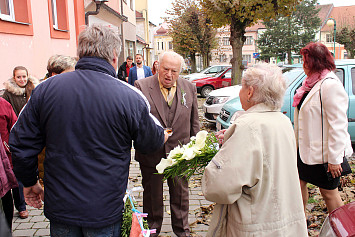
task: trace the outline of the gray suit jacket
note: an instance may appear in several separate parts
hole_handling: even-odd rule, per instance
[[[177,86],[176,93],[173,100],[177,100],[177,107],[175,112],[173,121],[171,126],[173,133],[162,148],[155,152],[150,154],[142,154],[136,151],[135,158],[142,165],[150,167],[155,167],[160,162],[161,158],[166,157],[166,155],[171,150],[178,145],[187,143],[190,141],[190,137],[196,135],[200,128],[199,123],[196,86],[187,80],[178,77],[177,82]],[[164,108],[167,104],[160,90],[158,79],[158,74],[150,77],[135,81],[135,86],[145,95],[149,102],[151,107],[151,113],[159,120],[163,127],[167,127],[166,114],[164,114]],[[185,93],[186,107],[183,102],[183,94]]]

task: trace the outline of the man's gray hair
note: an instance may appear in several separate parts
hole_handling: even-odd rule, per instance
[[[180,61],[180,72],[181,72],[183,67],[185,64],[183,57],[175,52],[171,51],[166,51],[162,53],[159,56],[159,67],[161,64],[162,60],[164,56],[169,55],[174,58],[178,58]]]
[[[75,66],[77,62],[76,58],[70,56],[60,55],[56,54],[56,55],[51,56],[48,61],[47,68],[49,75],[52,75],[52,73],[60,74],[62,72],[72,68],[75,68]]]
[[[100,24],[94,24],[88,27],[80,33],[78,41],[78,48],[77,53],[80,58],[87,56],[99,57],[104,59],[111,63],[115,57],[114,52],[118,58],[121,50],[121,41],[118,34],[108,27]]]
[[[256,103],[263,103],[267,105],[276,110],[281,108],[286,88],[286,84],[282,74],[282,70],[278,66],[270,64],[264,63],[258,63],[252,67],[247,69],[243,76],[243,79],[242,79],[246,86],[252,86],[254,89],[254,93],[251,99],[253,101]]]

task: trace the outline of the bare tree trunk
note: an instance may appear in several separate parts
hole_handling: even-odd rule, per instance
[[[288,55],[288,64],[291,65],[292,63],[292,56],[291,49],[289,49],[287,53]]]
[[[232,68],[232,80],[231,84],[236,85],[241,84],[241,82],[242,72],[244,68],[242,64],[242,48],[246,39],[245,35],[244,37],[245,31],[245,22],[242,26],[240,25],[235,24],[236,20],[232,19],[230,29],[231,30],[230,43],[232,47],[233,57],[231,60]]]
[[[209,62],[208,53],[207,54],[205,53],[201,56],[203,56],[203,68],[207,68],[209,66]]]
[[[195,53],[191,53],[190,58],[191,56],[191,72],[194,73],[197,71],[196,68],[196,54]]]

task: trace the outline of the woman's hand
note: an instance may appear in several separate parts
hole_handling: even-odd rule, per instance
[[[341,164],[334,164],[336,165],[328,163],[328,172],[330,172],[331,173],[333,178],[339,177],[341,175],[342,169]]]
[[[224,135],[224,134],[226,131],[226,129],[222,129],[224,130],[221,130],[215,133],[215,137],[216,136],[218,140],[220,145],[223,145]]]

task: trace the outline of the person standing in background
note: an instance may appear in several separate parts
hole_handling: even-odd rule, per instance
[[[125,61],[119,68],[117,76],[118,78],[119,79],[123,81],[128,82],[128,78],[129,74],[131,68],[135,66],[134,62],[133,64],[133,60],[132,56],[128,56],[126,59],[126,63]]]
[[[178,145],[182,145],[186,144],[190,141],[190,137],[196,135],[200,128],[199,123],[197,97],[196,87],[190,82],[179,77],[184,62],[182,57],[178,54],[174,52],[165,52],[160,55],[158,73],[150,77],[135,81],[135,85],[147,98],[152,109],[152,113],[165,128],[172,128],[172,134],[169,138],[164,147],[153,153],[144,154],[138,151],[135,154],[135,159],[139,162],[142,175],[142,182],[144,190],[143,195],[143,211],[148,213],[147,220],[150,228],[158,231],[151,236],[158,236],[161,230],[163,219],[164,210],[163,197],[163,174],[157,174],[156,166],[162,158],[166,158],[166,154]],[[174,233],[179,237],[186,236],[190,236],[190,232],[188,220],[189,208],[189,198],[188,181],[184,178],[175,177],[167,180],[169,186],[171,217],[171,222]]]
[[[130,70],[128,78],[128,83],[134,86],[134,82],[137,80],[145,78],[153,75],[151,70],[150,67],[143,65],[143,58],[141,54],[136,54],[136,66],[132,67]]]
[[[17,120],[17,117],[14,112],[11,105],[4,99],[0,97],[0,132],[2,143],[2,147],[1,151],[3,166],[7,174],[9,169],[14,178],[15,177],[12,172],[12,163],[11,154],[8,143],[9,139],[10,130]],[[0,179],[0,188],[2,192],[1,198],[3,206],[3,210],[8,224],[10,229],[12,229],[12,221],[13,217],[14,205],[13,196],[10,189],[6,189],[10,184],[6,182],[5,178],[12,178],[7,175]],[[19,193],[16,178],[15,180],[16,185],[11,186],[15,195]],[[3,149],[6,153],[6,155],[3,155]],[[9,190],[6,192],[4,191]],[[9,163],[9,165],[6,164]]]
[[[155,60],[152,66],[152,74],[155,75],[158,71],[158,67],[159,63],[156,59],[156,62]]]
[[[31,95],[32,91],[39,83],[37,79],[29,75],[27,68],[22,66],[18,66],[13,69],[13,77],[4,83],[5,87],[5,91],[2,97],[10,103],[17,117],[19,116],[20,112],[27,102]],[[14,202],[15,206],[19,213],[19,217],[23,219],[28,218],[28,212],[26,209],[26,203],[24,197],[23,191],[23,187],[22,183],[18,180],[19,187],[12,190]]]
[[[76,58],[70,56],[60,55],[57,54],[50,57],[47,64],[47,72],[46,77],[42,80],[46,80],[48,78],[62,73],[74,71],[75,70],[75,66],[77,62]],[[38,164],[39,178],[42,179],[44,178],[44,169],[43,164],[45,156],[45,147],[42,152],[38,155]]]

